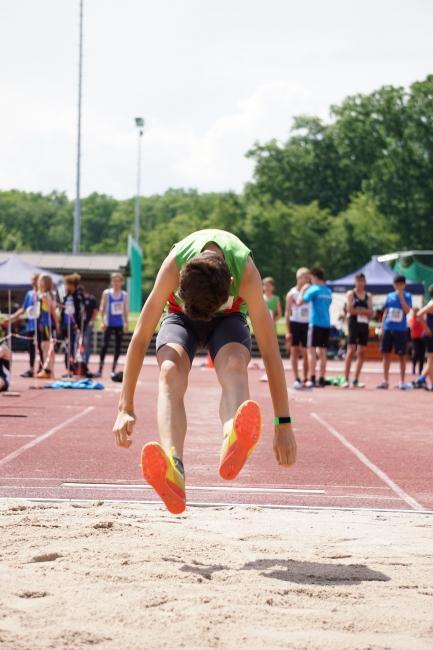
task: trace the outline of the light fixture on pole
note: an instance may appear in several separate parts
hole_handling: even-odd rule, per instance
[[[77,148],[76,171],[76,192],[73,225],[73,253],[76,254],[80,252],[81,228],[81,198],[80,194],[81,176],[81,117],[82,95],[82,70],[83,48],[83,0],[80,0],[79,7],[79,49],[78,72],[78,108],[77,131]]]
[[[142,142],[142,138],[144,130],[145,120],[141,117],[135,117],[135,123],[138,133],[137,169],[137,175],[135,205],[134,232],[134,238],[138,244],[140,240],[140,196],[141,174],[141,164]]]

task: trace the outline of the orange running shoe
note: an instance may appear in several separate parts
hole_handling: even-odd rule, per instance
[[[144,478],[148,482],[163,501],[169,511],[174,514],[179,514],[183,512],[186,506],[185,485],[185,479],[183,473],[178,470],[171,451],[168,456],[164,451],[159,443],[155,442],[150,442],[143,446],[141,457],[141,465]]]
[[[252,454],[256,445],[259,440],[261,429],[261,415],[259,406],[255,401],[248,400],[241,404],[238,409],[233,420],[233,425],[231,431],[225,436],[222,447],[219,471],[220,476],[226,480],[231,480],[235,479],[248,459]]]

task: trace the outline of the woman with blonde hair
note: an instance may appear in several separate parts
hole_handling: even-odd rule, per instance
[[[41,356],[42,369],[38,372],[36,376],[41,379],[48,379],[54,377],[55,350],[54,352],[55,334],[59,329],[59,321],[53,291],[53,281],[51,276],[47,274],[40,274],[38,281],[38,299],[40,303],[40,311],[37,323],[37,329],[38,343]]]

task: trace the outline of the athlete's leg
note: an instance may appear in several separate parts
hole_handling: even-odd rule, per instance
[[[320,376],[321,378],[325,378],[326,373],[327,359],[327,349],[325,346],[324,348],[320,348]]]
[[[113,358],[112,371],[115,372],[118,360],[120,355],[121,349],[121,345],[123,337],[123,328],[118,328],[114,329],[115,343],[114,354]]]
[[[219,350],[214,361],[215,370],[222,389],[220,404],[220,417],[223,427],[224,434],[231,430],[234,416],[239,406],[245,401],[249,399],[249,390],[247,369],[250,358],[250,352],[242,343],[228,343]]]
[[[316,348],[314,346],[308,348],[309,368],[310,376],[312,380],[315,379],[316,372],[317,358]]]
[[[29,360],[29,364],[30,370],[34,370],[35,361],[36,357],[36,350],[34,338],[31,338],[28,342]]]
[[[406,361],[406,355],[404,354],[400,354],[399,356],[400,376],[401,384],[405,384]]]
[[[349,380],[351,367],[356,348],[356,345],[350,344],[349,344],[347,348],[347,352],[345,362],[345,369],[344,371],[346,380]],[[359,361],[359,356],[358,358],[358,363]]]
[[[292,370],[293,372],[293,376],[295,381],[299,378],[298,369],[298,363],[299,351],[300,349],[298,345],[292,345],[291,348],[290,353]]]
[[[103,342],[102,347],[100,353],[100,371],[102,371],[106,355],[111,338],[112,328],[108,326],[105,330],[103,336]]]
[[[384,381],[389,384],[389,379],[390,361],[391,357],[390,353],[383,353],[383,365]]]
[[[187,424],[184,402],[184,397],[187,387],[191,363],[189,355],[181,345],[176,343],[167,343],[160,348],[157,354],[157,359],[160,369],[157,409],[158,428],[162,447],[167,454],[174,447],[173,455],[182,460]]]
[[[355,380],[357,380],[358,381],[360,376],[365,358],[366,347],[362,345],[359,345],[357,349],[357,360],[355,372]]]

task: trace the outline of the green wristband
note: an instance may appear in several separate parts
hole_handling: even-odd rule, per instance
[[[277,426],[283,424],[290,424],[293,422],[291,417],[289,416],[282,417],[276,416],[274,418],[274,425]]]

